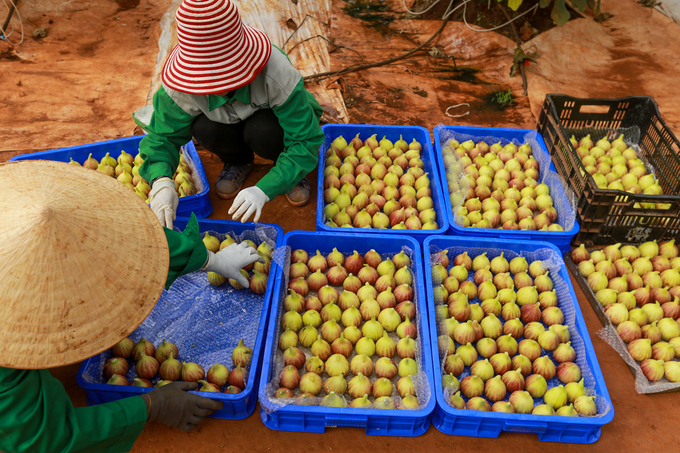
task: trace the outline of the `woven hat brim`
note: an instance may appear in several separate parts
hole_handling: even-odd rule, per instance
[[[234,90],[250,84],[264,68],[268,62],[272,51],[272,46],[269,37],[262,31],[243,24],[243,39],[239,47],[236,51],[231,47],[220,48],[217,44],[215,48],[204,50],[200,52],[190,53],[178,44],[167,59],[162,74],[163,83],[170,88],[182,92],[199,95],[205,95],[221,93]]]
[[[164,288],[169,265],[168,245],[163,229],[152,211],[136,193],[115,179],[82,167],[52,161],[21,161],[0,164],[0,178],[6,183],[0,203],[3,220],[0,224],[0,340],[3,350],[0,356],[0,366],[23,369],[41,369],[76,363],[106,350],[134,331],[153,309]]]

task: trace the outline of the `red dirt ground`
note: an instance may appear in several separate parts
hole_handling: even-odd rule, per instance
[[[417,124],[431,129],[438,123],[533,128],[536,123],[535,114],[546,92],[561,91],[582,96],[611,97],[630,93],[655,96],[664,118],[678,133],[680,92],[667,89],[677,77],[677,59],[668,58],[668,46],[651,49],[659,35],[678,36],[675,26],[655,12],[631,2],[602,1],[615,17],[600,25],[593,42],[612,46],[611,52],[591,64],[562,66],[562,59],[552,57],[564,41],[590,19],[574,21],[572,30],[555,28],[534,38],[544,58],[529,70],[530,99],[521,94],[521,79],[507,77],[514,41],[492,33],[484,40],[451,22],[437,44],[469,72],[454,72],[449,57],[428,58],[426,51],[416,55],[412,61],[344,76],[345,95],[352,123]],[[70,2],[23,0],[20,5],[27,37],[22,45],[14,49],[0,42],[0,162],[22,153],[124,137],[133,134],[132,112],[144,103],[155,62],[160,19],[169,6],[170,0],[74,0]],[[602,438],[594,446],[541,444],[534,434],[502,434],[500,440],[445,436],[433,427],[419,439],[367,437],[360,429],[328,429],[324,435],[275,432],[262,425],[258,410],[244,421],[210,420],[189,435],[158,424],[148,424],[132,451],[149,453],[203,451],[351,451],[357,453],[383,451],[477,451],[540,452],[547,448],[561,452],[657,451],[677,444],[676,434],[671,428],[680,417],[680,394],[640,395],[634,391],[633,377],[618,354],[593,333],[602,327],[578,286],[574,285],[617,415],[602,431]],[[438,26],[438,21],[395,20],[388,28],[377,29],[346,14],[343,0],[334,0],[331,36],[336,44],[353,48],[371,62],[401,53],[426,40]],[[282,196],[266,205],[261,221],[281,224],[286,231],[315,228],[315,195],[304,209],[291,208]],[[85,405],[85,393],[75,382],[78,364],[53,370],[53,374],[61,380],[76,405]],[[488,96],[494,92],[511,88],[517,103],[504,110],[489,103]],[[443,112],[449,105],[469,101],[471,114],[461,119],[446,118]],[[221,169],[217,159],[203,151],[201,155],[209,180],[213,181]],[[333,70],[358,60],[352,52],[340,50],[332,54]],[[213,218],[226,219],[229,203],[211,194]],[[272,164],[258,160],[256,169],[245,182],[252,186]],[[34,40],[30,35],[38,27],[47,27],[48,37]],[[579,50],[593,58],[598,57],[585,46]],[[401,0],[388,1],[392,7],[399,7]],[[598,82],[590,90],[589,77]],[[315,187],[315,172],[309,178]]]

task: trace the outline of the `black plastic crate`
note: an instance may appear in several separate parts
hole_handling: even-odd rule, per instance
[[[613,99],[581,99],[559,94],[547,94],[539,117],[538,130],[543,137],[558,173],[568,181],[577,198],[577,219],[580,225],[580,231],[575,237],[571,244],[600,245],[621,242],[642,242],[654,239],[661,241],[675,238],[680,240],[680,149],[680,143],[661,118],[656,102],[651,97],[641,96]],[[589,133],[594,142],[605,136],[611,141],[622,133],[627,144],[638,144],[640,157],[651,165],[665,195],[634,194],[617,190],[599,189],[591,176],[586,171],[569,139],[573,135],[579,139]],[[635,203],[661,203],[669,205],[668,209],[634,208]]]

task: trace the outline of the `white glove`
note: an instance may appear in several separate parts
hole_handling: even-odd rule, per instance
[[[270,201],[267,195],[262,190],[255,186],[240,191],[236,197],[231,207],[228,212],[230,214],[237,212],[231,217],[235,220],[237,220],[243,216],[241,220],[242,223],[246,222],[251,215],[255,214],[253,221],[256,222],[259,220],[263,206],[266,202]]]
[[[224,277],[233,279],[239,282],[243,287],[249,287],[249,281],[240,273],[240,269],[248,265],[257,261],[264,262],[263,258],[259,255],[255,249],[243,241],[241,244],[232,244],[216,253],[208,251],[208,259],[205,264],[201,269],[210,272],[214,272]]]
[[[176,211],[179,201],[174,181],[166,176],[155,181],[149,195],[150,207],[159,220],[162,226],[173,229],[173,221],[176,217]]]

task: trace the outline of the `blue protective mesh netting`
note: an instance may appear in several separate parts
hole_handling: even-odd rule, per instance
[[[455,140],[461,143],[468,140],[476,142],[484,141],[489,145],[500,142],[504,146],[510,143],[519,146],[527,142],[531,147],[534,157],[539,163],[539,183],[545,183],[550,189],[550,194],[553,199],[554,206],[558,213],[557,223],[566,231],[573,229],[575,221],[575,212],[576,200],[572,190],[567,185],[561,176],[550,170],[551,159],[547,152],[543,152],[537,140],[537,133],[532,131],[524,136],[522,142],[516,139],[511,140],[488,136],[481,137],[464,134],[441,127],[439,139],[443,149],[448,141]],[[463,196],[458,204],[452,207],[455,221],[459,226],[463,225],[462,216],[457,215],[458,208],[464,204],[464,195],[468,189],[468,183],[465,177],[464,169],[460,164],[460,171],[457,175],[461,192]],[[453,152],[456,162],[460,163],[460,158],[457,153]],[[447,179],[450,175],[448,166],[444,171]],[[445,183],[445,191],[449,190]]]
[[[279,377],[284,367],[283,356],[276,344],[281,330],[279,319],[283,312],[283,304],[279,304],[278,313],[271,313],[277,320],[274,336],[275,341],[272,346],[272,351],[265,351],[264,354],[269,354],[271,362],[271,378],[264,389],[259,393],[260,405],[265,413],[271,413],[285,406],[302,404],[297,398],[291,399],[274,398],[274,394],[279,387]],[[420,406],[416,409],[421,409],[426,406],[430,398],[430,385],[426,374],[423,370],[423,353],[422,336],[428,334],[427,321],[422,317],[421,306],[416,289],[418,282],[415,274],[412,286],[414,290],[414,298],[413,302],[416,306],[416,324],[418,329],[416,341],[416,360],[419,372],[411,376]],[[290,263],[290,247],[278,249],[274,256],[274,260],[283,270],[282,288],[287,288]],[[397,383],[399,375],[392,379],[393,385],[392,399],[398,408],[401,399],[397,391]],[[323,396],[323,392],[319,397],[305,400],[305,405],[319,405]],[[401,248],[412,260],[416,259],[412,250],[407,247]],[[310,349],[297,345],[300,349],[304,351],[307,359],[312,356]],[[328,248],[320,250],[324,257],[333,250],[330,243]],[[396,253],[380,253],[383,259],[392,258]],[[400,338],[395,333],[389,333],[390,338],[396,343]],[[343,396],[348,404],[353,400],[348,394]],[[351,362],[356,354],[354,350],[347,360]],[[400,358],[396,355],[392,359],[398,366]],[[372,384],[377,378],[374,372],[370,377]],[[348,382],[354,375],[350,372],[345,378]],[[279,294],[281,302],[287,291],[283,291]],[[296,397],[301,393],[298,388],[293,391]],[[374,363],[380,357],[374,354],[373,359]],[[324,371],[322,377],[323,381],[328,377]],[[341,294],[342,288],[335,287]],[[310,291],[307,297],[316,293]],[[370,397],[370,401],[374,401],[374,397]],[[410,267],[412,274],[414,267]],[[310,257],[312,251],[308,250]],[[268,379],[264,375],[262,379]]]
[[[155,307],[146,319],[129,337],[136,342],[145,337],[157,347],[163,339],[176,344],[179,350],[178,360],[199,363],[206,372],[213,364],[220,363],[233,370],[231,354],[239,339],[244,339],[244,344],[254,349],[257,337],[263,333],[258,329],[266,295],[257,295],[249,289],[236,290],[226,283],[218,287],[213,286],[207,281],[206,272],[198,271],[181,277],[175,281],[169,291],[164,290]],[[258,245],[264,241],[274,248],[278,230],[266,226],[246,231],[239,235],[232,232],[227,233],[239,242],[249,239]],[[95,384],[102,384],[106,382],[102,374],[105,361],[111,357],[111,351],[107,350],[100,355],[99,360],[92,360],[83,374],[84,381]],[[134,361],[129,359],[130,368],[127,377],[130,382],[136,376]],[[225,234],[209,231],[210,234],[224,240]],[[157,377],[152,380],[154,384],[161,378]]]
[[[458,255],[466,251],[473,260],[476,256],[486,253],[486,257],[490,260],[502,254],[509,261],[518,256],[524,256],[529,264],[534,261],[541,260],[548,271],[558,298],[558,306],[564,314],[564,323],[568,328],[571,337],[570,342],[576,353],[575,363],[580,367],[584,384],[586,395],[594,396],[599,413],[593,417],[603,417],[610,409],[610,403],[604,398],[596,393],[596,381],[587,358],[587,353],[581,333],[576,328],[576,314],[575,307],[578,302],[572,299],[569,290],[569,285],[559,274],[560,268],[564,266],[560,255],[552,249],[545,248],[530,252],[517,253],[511,250],[453,246],[446,248],[450,261],[449,270],[453,265],[453,259]],[[547,382],[549,389],[563,384],[555,377]],[[432,257],[436,257],[436,253],[442,250],[431,244],[429,253]],[[438,323],[438,334],[447,334],[447,330],[443,323]],[[437,273],[433,272],[433,286],[441,283]],[[464,372],[457,378],[461,380],[470,373],[470,368],[466,366]],[[448,387],[444,393],[445,399],[448,403],[451,392]],[[552,359],[552,352],[543,350],[541,355],[547,355]],[[543,404],[543,398],[535,398],[535,404]],[[482,303],[477,299],[473,299],[469,303]],[[446,353],[441,359],[442,370]],[[510,395],[508,394],[503,400],[507,401]],[[444,302],[434,300],[435,304]],[[525,337],[517,339],[518,343]],[[504,323],[503,317],[498,318]],[[470,281],[472,278],[472,272],[470,272]],[[432,262],[432,266],[438,262]]]

